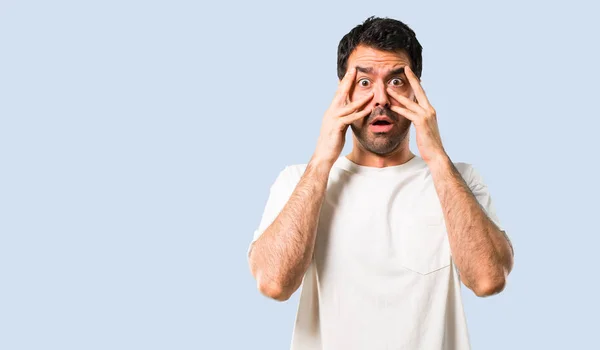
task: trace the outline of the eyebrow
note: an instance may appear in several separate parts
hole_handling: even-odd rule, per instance
[[[388,76],[404,74],[405,69],[404,67],[400,67],[400,68],[395,69],[389,72]]]
[[[372,74],[373,72],[373,68],[371,67],[366,67],[356,66],[356,70],[359,72],[361,72],[367,74]],[[404,74],[404,67],[400,67],[390,71],[387,75],[388,76],[390,76]]]
[[[363,73],[370,74],[373,72],[373,68],[371,67],[366,67],[356,66],[356,70]]]

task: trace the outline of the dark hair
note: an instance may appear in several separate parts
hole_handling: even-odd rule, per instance
[[[354,28],[342,38],[338,46],[337,67],[337,72],[339,79],[342,79],[347,70],[347,62],[350,55],[358,45],[363,45],[380,50],[392,52],[397,52],[403,50],[408,54],[411,62],[411,69],[420,79],[422,71],[422,47],[418,41],[413,30],[402,22],[394,19],[386,18],[380,18],[372,16]]]

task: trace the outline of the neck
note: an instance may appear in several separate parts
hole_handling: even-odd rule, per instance
[[[379,168],[404,164],[410,160],[415,156],[409,149],[409,138],[405,137],[403,141],[399,145],[396,150],[386,155],[377,155],[363,148],[355,137],[353,137],[353,150],[345,157],[355,163],[362,166],[376,167]]]

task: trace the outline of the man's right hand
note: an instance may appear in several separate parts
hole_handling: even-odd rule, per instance
[[[363,109],[364,105],[368,103],[373,97],[372,92],[362,98],[351,103],[345,104],[349,99],[349,94],[354,82],[356,75],[356,69],[352,67],[348,69],[346,74],[340,83],[337,91],[332,103],[324,115],[321,129],[316,149],[310,162],[323,162],[331,167],[340,155],[345,142],[345,134],[349,125],[355,121],[367,116],[371,111],[371,109]]]

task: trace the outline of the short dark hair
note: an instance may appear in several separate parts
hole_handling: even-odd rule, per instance
[[[403,50],[408,54],[411,62],[411,68],[417,77],[421,78],[422,68],[422,47],[418,41],[413,30],[401,21],[389,18],[380,18],[371,16],[362,23],[355,27],[347,34],[342,38],[338,46],[337,65],[337,71],[338,77],[341,81],[347,70],[347,62],[350,55],[358,45],[363,45],[384,51],[395,52]]]

